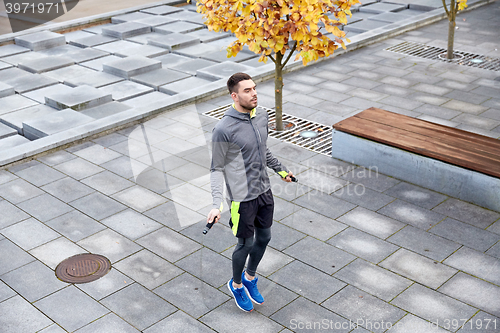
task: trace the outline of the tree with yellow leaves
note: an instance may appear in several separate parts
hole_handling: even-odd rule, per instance
[[[321,57],[328,57],[340,46],[345,49],[344,39],[349,42],[345,37],[345,32],[338,27],[347,23],[347,15],[351,15],[350,8],[360,0],[197,0],[198,12],[202,13],[210,30],[219,31],[229,31],[235,34],[237,40],[227,47],[228,57],[237,55],[246,44],[250,50],[260,55],[259,61],[266,62],[268,57],[275,63],[275,96],[276,128],[279,132],[283,130],[282,115],[282,94],[283,82],[282,71],[293,53],[297,53],[295,60],[301,58],[304,65]],[[327,37],[325,33],[332,33],[333,40]]]
[[[458,11],[465,9],[467,6],[467,0],[451,0],[449,5],[449,9],[447,8],[446,1],[442,0],[444,8],[448,17],[449,23],[448,39],[447,56],[448,61],[453,59],[454,34],[456,27],[456,18]]]

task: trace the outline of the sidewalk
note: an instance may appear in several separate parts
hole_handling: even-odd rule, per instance
[[[227,224],[228,214],[203,238],[201,233],[211,202],[208,168],[210,159],[210,134],[216,120],[202,114],[230,102],[226,95],[176,108],[148,120],[83,143],[42,155],[31,161],[0,170],[0,331],[25,333],[36,332],[249,332],[384,332],[392,326],[389,332],[498,332],[500,328],[500,214],[366,169],[274,139],[268,141],[271,151],[298,176],[299,184],[285,184],[275,175],[271,176],[276,206],[273,237],[259,270],[259,285],[266,302],[251,313],[242,313],[230,298],[226,286],[231,270],[230,258],[235,241]],[[441,21],[284,75],[284,112],[329,125],[372,106],[500,138],[500,72],[412,57],[384,50],[405,40],[443,47],[446,43],[447,21]],[[458,16],[455,49],[499,57],[500,4],[495,2]],[[54,270],[59,262],[75,254],[88,252],[106,256],[112,262],[112,270],[102,278],[86,284],[65,284],[55,277]],[[259,105],[273,106],[273,82],[265,81],[258,84]]]

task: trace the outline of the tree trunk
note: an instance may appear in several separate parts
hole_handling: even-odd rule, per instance
[[[278,52],[275,59],[275,115],[276,131],[283,131],[282,112],[282,98],[283,94],[282,92],[283,84],[282,67],[282,63],[283,55]]]
[[[456,15],[455,0],[451,0],[450,8],[449,13],[450,17],[449,18],[449,25],[448,38],[447,59],[451,61],[454,57],[453,56],[454,36],[456,24]]]

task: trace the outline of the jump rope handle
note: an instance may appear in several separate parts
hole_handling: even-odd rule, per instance
[[[211,222],[206,224],[206,225],[203,231],[203,234],[207,234],[208,232],[212,227],[215,223],[216,219],[215,217],[214,220]]]
[[[296,177],[292,176],[290,177],[293,183],[294,182],[298,182],[298,179]]]

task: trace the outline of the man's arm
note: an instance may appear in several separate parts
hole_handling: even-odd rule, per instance
[[[210,173],[211,171],[211,189],[213,201],[212,209],[207,216],[207,222],[210,223],[217,217],[216,223],[220,216],[220,212],[222,211],[223,195],[224,172],[226,156],[228,149],[228,138],[224,132],[215,128],[212,134],[212,159]]]
[[[269,149],[268,147],[266,150],[266,160],[267,166],[274,170],[277,173],[282,177],[282,179],[288,182],[291,182],[291,178],[293,175],[291,171],[290,171],[284,166],[281,163],[276,157],[275,158]]]

